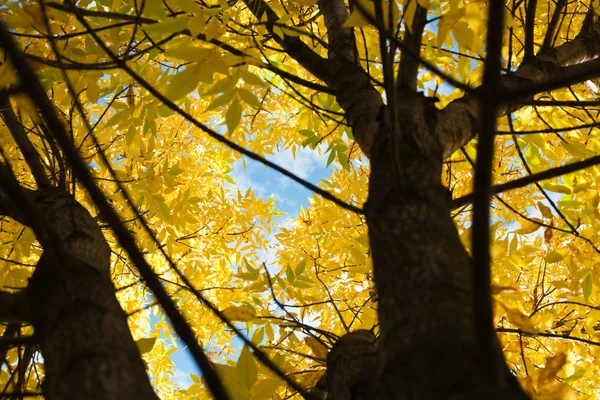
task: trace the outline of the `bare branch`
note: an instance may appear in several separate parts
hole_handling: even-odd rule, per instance
[[[526,13],[525,32],[525,50],[524,59],[526,60],[534,56],[534,29],[536,13],[537,0],[529,0],[527,7]]]
[[[491,187],[491,193],[494,195],[507,191],[524,187],[536,182],[553,178],[566,174],[574,172],[600,164],[600,155],[583,160],[571,163],[534,174],[502,184]],[[473,192],[464,196],[454,199],[451,203],[451,208],[457,208],[470,203],[473,201]]]
[[[297,37],[284,34],[282,38],[275,34],[273,28],[280,19],[273,9],[271,9],[267,3],[262,0],[244,0],[244,2],[253,15],[261,22],[266,15],[266,27],[273,38],[284,50],[287,54],[295,60],[307,70],[319,79],[325,82],[330,82],[334,72],[330,70],[329,65],[326,60],[311,49]]]
[[[472,281],[473,293],[472,306],[474,311],[475,331],[480,354],[485,356],[480,360],[486,375],[494,383],[501,375],[498,370],[502,356],[498,351],[497,338],[494,332],[492,298],[490,289],[491,281],[490,232],[489,226],[492,173],[492,164],[494,156],[494,139],[496,128],[496,117],[500,104],[496,95],[500,86],[500,78],[502,63],[502,44],[504,25],[504,2],[500,0],[490,0],[488,8],[488,27],[486,44],[487,48],[485,67],[483,78],[482,95],[479,99],[481,112],[479,128],[481,132],[477,147],[477,159],[474,178],[474,199],[472,227]]]
[[[17,145],[30,169],[35,181],[40,188],[46,188],[51,186],[50,182],[47,175],[44,167],[37,152],[28,137],[21,123],[17,118],[13,110],[8,97],[4,96],[0,96],[0,113],[5,124],[9,130],[14,140]]]
[[[553,44],[554,33],[555,33],[560,17],[560,16],[563,11],[566,4],[566,0],[560,0],[556,2],[556,6],[546,32],[543,43],[543,48],[550,48]]]
[[[420,52],[427,15],[427,9],[417,3],[414,17],[412,27],[406,30],[404,42],[411,53],[419,55]],[[398,74],[398,79],[396,85],[401,89],[412,91],[416,90],[418,72],[420,63],[419,59],[415,58],[408,54],[402,53]]]

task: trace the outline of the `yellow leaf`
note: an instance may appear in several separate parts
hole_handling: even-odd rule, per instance
[[[12,86],[16,86],[18,79],[17,75],[13,66],[10,60],[5,60],[0,66],[0,88],[7,88]]]
[[[531,321],[522,311],[517,308],[511,307],[501,302],[499,302],[506,312],[506,318],[511,324],[520,329],[526,332],[535,333],[536,329]]]
[[[469,78],[471,71],[471,59],[467,57],[461,56],[460,55],[458,62],[458,72],[464,82],[468,83],[469,82]]]
[[[319,1],[317,0],[289,0],[293,3],[295,3],[304,6],[308,6],[316,4]]]
[[[128,89],[126,94],[127,104],[132,112],[135,106],[135,93],[133,89],[133,83],[129,84]]]
[[[86,89],[86,93],[89,101],[94,102],[94,103],[98,101],[100,96],[100,90],[98,85],[97,82],[92,80],[88,84]]]
[[[542,226],[539,224],[543,222],[540,219],[536,218],[531,218],[531,220],[525,220],[521,222],[521,228],[517,229],[514,233],[521,234],[528,234],[532,233],[536,231]]]
[[[243,88],[239,88],[238,91],[239,97],[246,103],[251,106],[256,108],[260,108],[261,106],[260,102],[256,96],[251,92],[248,90]]]
[[[228,129],[228,133],[232,133],[239,124],[241,120],[241,112],[242,114],[241,106],[238,99],[236,97],[229,106],[225,116],[226,122]]]
[[[261,379],[253,386],[251,392],[250,396],[250,400],[256,400],[271,399],[274,394],[278,388],[282,385],[281,380],[277,379]]]
[[[247,345],[245,345],[242,350],[236,366],[236,373],[238,381],[245,390],[250,390],[256,382],[258,378],[258,371],[256,363],[254,356]]]
[[[158,23],[153,24],[143,25],[144,30],[150,33],[168,34],[181,32],[187,28],[190,21],[190,17],[180,17],[166,19],[164,22]]]
[[[244,322],[250,321],[255,318],[255,314],[251,309],[246,306],[231,306],[222,311],[222,313],[229,321],[233,321]]]
[[[549,263],[555,263],[560,261],[564,259],[567,253],[566,252],[568,251],[560,249],[562,250],[554,250],[545,257],[545,261]]]
[[[537,202],[537,206],[541,213],[544,218],[551,219],[553,218],[552,210],[541,202]]]
[[[491,286],[491,290],[492,294],[498,294],[504,292],[508,292],[519,293],[519,288],[515,286],[511,285],[504,285],[492,284]]]
[[[412,31],[412,27],[417,3],[413,0],[404,0],[403,5],[403,13],[404,23],[408,31]]]
[[[366,26],[370,25],[369,19],[366,18],[364,14],[360,11],[359,6],[355,6],[354,10],[347,19],[344,23],[343,27],[357,27]],[[374,3],[362,0],[360,0],[359,4],[362,9],[374,18],[375,14]]]
[[[553,192],[567,194],[571,194],[571,189],[565,185],[553,183],[543,183],[542,186],[545,189]]]
[[[367,258],[365,253],[365,249],[361,248],[357,248],[356,246],[353,246],[348,248],[354,259],[357,264],[366,265],[367,263]]]
[[[177,100],[196,89],[200,78],[198,68],[198,64],[192,64],[194,65],[189,65],[181,72],[171,77],[169,85],[166,92],[167,97],[172,100]]]
[[[542,332],[553,327],[555,319],[555,315],[551,314],[545,314],[543,315],[538,313],[533,317],[532,318],[532,322],[534,323],[538,330]]]
[[[312,351],[313,354],[318,358],[322,360],[326,360],[328,352],[328,349],[318,340],[313,337],[309,336],[307,336],[304,340],[307,345]]]
[[[560,353],[546,358],[546,364],[544,368],[540,372],[538,378],[538,385],[542,386],[550,385],[554,380],[559,371],[562,369],[566,362],[567,358],[566,353]]]

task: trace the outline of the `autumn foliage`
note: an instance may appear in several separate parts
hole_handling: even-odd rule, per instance
[[[301,42],[325,59],[330,52],[324,19],[315,0],[266,1],[277,20],[265,12],[261,20],[254,9],[263,1],[141,0],[17,1],[0,1],[0,20],[24,52],[63,123],[74,147],[166,290],[192,328],[232,399],[282,399],[299,396],[294,388],[256,358],[253,350],[222,322],[224,316],[269,357],[281,372],[310,392],[324,375],[328,349],[346,332],[364,328],[379,332],[378,299],[365,215],[340,207],[339,202],[359,210],[367,200],[371,162],[359,147],[334,90],[295,60],[285,43]],[[600,255],[599,167],[591,163],[585,168],[499,192],[491,198],[490,244],[494,322],[508,366],[532,400],[592,398],[600,393]],[[0,41],[1,163],[9,166],[21,186],[30,190],[40,186],[34,175],[41,171],[51,185],[60,185],[89,211],[112,249],[110,276],[155,390],[162,399],[211,398],[204,377],[191,370],[191,386],[178,382],[173,354],[184,346],[109,225],[48,130],[35,100],[28,97],[9,54]],[[372,2],[351,0],[345,27],[353,27],[357,60],[380,95],[385,92],[380,41],[382,26],[402,40],[422,17],[420,57],[437,70],[420,66],[416,85],[439,111],[468,92],[454,83],[478,87],[484,82],[488,1],[413,0]],[[493,186],[596,156],[600,150],[598,119],[600,83],[591,78],[504,105],[498,121],[492,165]],[[584,28],[593,30],[597,41],[587,60],[600,56],[599,1],[512,1],[505,2],[504,38],[501,50],[502,74],[512,74],[539,52],[573,42]],[[289,214],[282,212],[283,193],[263,193],[237,184],[251,158],[228,145],[229,141],[263,159],[279,153],[315,152],[329,176],[315,185],[339,199],[337,204],[315,192],[306,205]],[[6,214],[0,203],[0,283],[2,291],[14,293],[26,287],[43,250],[32,228]],[[478,138],[474,138],[445,158],[440,179],[452,197],[452,217],[463,245],[471,254],[471,207]],[[5,359],[0,375],[2,393],[41,393],[45,362],[34,345],[10,340],[33,335],[33,326],[24,324],[17,335],[6,326],[0,353]],[[189,281],[183,281],[164,258],[166,252]],[[392,74],[398,74],[400,51],[394,56]],[[31,165],[29,149],[34,151],[40,170]],[[223,313],[211,312],[198,293]],[[17,131],[28,138],[26,147],[15,135]],[[399,44],[391,40],[385,44],[395,51]],[[124,192],[133,200],[133,208],[125,201]]]

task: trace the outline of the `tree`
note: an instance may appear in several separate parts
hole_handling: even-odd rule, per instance
[[[2,347],[4,394],[38,393],[41,378],[46,399],[155,398],[145,367],[160,398],[283,398],[298,394],[313,399],[325,385],[331,399],[576,398],[578,391],[589,397],[597,390],[598,267],[594,257],[598,252],[597,127],[600,26],[598,1],[390,1],[293,0],[287,1],[101,0],[0,3],[2,150],[0,200],[3,284],[0,318],[5,321]],[[233,188],[232,167],[241,156],[260,161],[316,192],[309,205],[291,225],[277,226],[277,201]],[[264,158],[280,150],[325,152],[332,176],[316,187]],[[204,372],[188,389],[178,390],[170,379],[173,332],[165,314]],[[277,259],[268,266],[262,252],[270,246]],[[241,350],[229,338],[234,331],[245,339]]]

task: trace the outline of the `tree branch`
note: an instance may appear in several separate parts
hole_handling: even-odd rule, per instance
[[[150,25],[159,23],[159,21],[151,18],[141,17],[127,14],[105,11],[89,10],[79,7],[71,7],[53,2],[45,5],[72,14],[74,10],[81,15],[85,16],[109,19],[121,20],[127,23],[143,24]],[[204,33],[198,33],[195,37],[187,28],[159,42],[148,47],[141,51],[131,55],[126,55],[123,59],[131,59],[139,57],[140,55],[158,47],[159,44],[165,43],[179,34],[187,35],[214,45],[235,55],[242,57],[252,58],[242,51],[234,47],[215,38],[208,38]],[[60,63],[56,60],[47,60],[28,54],[28,58],[59,68],[84,69],[111,69],[119,67],[114,62],[86,64],[84,63]],[[332,92],[327,87],[314,82],[307,81],[288,72],[282,70],[271,64],[264,64],[261,67],[269,70],[292,82],[302,85],[308,88],[327,93]],[[78,32],[77,35],[89,34],[91,31],[95,32],[99,32],[106,29],[118,27],[118,23],[109,27],[105,27]],[[66,34],[64,35],[57,35],[53,37],[46,35],[45,38],[51,40],[59,40],[71,37]],[[171,16],[179,15],[176,13]]]
[[[4,291],[0,291],[0,322],[21,323],[31,323],[30,303],[28,291],[25,289],[17,292],[11,293]]]
[[[9,182],[12,177],[12,172],[7,164],[0,163],[0,181],[2,184],[0,187],[0,216],[4,216],[9,217],[24,225],[29,226],[29,222],[27,217],[12,199],[9,192],[6,182]]]
[[[543,43],[543,48],[548,48],[552,47],[554,35],[557,26],[560,19],[560,15],[563,11],[563,10],[566,5],[566,0],[560,0],[556,2],[556,6],[546,32]]]
[[[51,186],[50,182],[47,175],[44,167],[38,154],[14,112],[7,96],[0,96],[0,113],[16,144],[23,155],[25,161],[29,167],[38,187],[43,188],[47,188]]]
[[[524,57],[525,61],[526,60],[534,56],[534,29],[536,13],[537,0],[529,0],[526,11],[525,34]]]
[[[501,88],[500,97],[507,103],[530,99],[535,94],[567,86],[600,76],[600,21],[596,13],[588,15],[582,29],[575,39],[556,48],[540,50],[530,61],[525,62],[513,73],[504,75],[501,80]],[[480,118],[480,108],[477,101],[481,91],[479,89],[473,94],[468,94],[450,103],[438,113],[435,133],[443,149],[444,158],[448,156],[472,139],[478,133],[478,122]],[[516,107],[506,105],[500,108],[498,117],[502,116],[509,112],[515,111]]]
[[[419,59],[403,52],[401,58],[398,73],[397,85],[400,90],[416,91],[417,81],[417,77],[420,63]],[[404,42],[411,54],[420,54],[423,33],[426,23],[427,13],[427,9],[417,3],[413,23],[411,29],[406,30]]]
[[[317,78],[327,83],[331,81],[333,74],[326,60],[311,49],[297,37],[291,36],[284,33],[282,38],[275,34],[273,29],[280,18],[263,0],[244,0],[245,4],[255,17],[261,22],[266,15],[266,28],[273,38],[283,49],[286,53]]]
[[[344,0],[319,0],[318,5],[324,18],[327,30],[329,50],[329,59],[341,58],[348,62],[357,63],[355,55],[356,48],[353,28],[343,27],[344,22],[348,19],[348,13]]]
[[[585,160],[575,162],[523,177],[518,179],[494,186],[491,189],[491,194],[496,195],[503,192],[527,186],[536,182],[553,178],[566,174],[581,170],[596,165],[600,165],[600,155],[589,158]],[[473,192],[464,196],[452,200],[451,205],[452,208],[457,208],[473,202]]]

